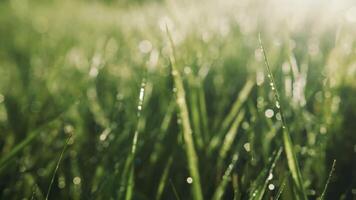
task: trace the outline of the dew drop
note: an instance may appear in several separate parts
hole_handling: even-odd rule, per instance
[[[250,152],[251,148],[250,147],[250,143],[245,143],[243,146],[247,152]]]
[[[140,52],[143,53],[148,53],[152,50],[152,46],[151,42],[147,40],[144,40],[140,42],[138,47],[139,47]]]
[[[269,184],[268,187],[268,189],[272,191],[273,189],[274,191],[275,187],[273,184]]]
[[[74,177],[73,179],[73,183],[76,185],[80,184],[81,182],[81,178],[79,177]]]
[[[268,118],[272,118],[274,115],[274,111],[271,109],[267,109],[265,112],[265,116]]]
[[[192,184],[193,182],[193,181],[192,177],[187,177],[186,181],[188,184]]]

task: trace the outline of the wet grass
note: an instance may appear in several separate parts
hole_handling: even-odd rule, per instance
[[[352,22],[345,20],[341,29],[339,21],[329,21],[328,13],[319,8],[317,17],[311,12],[295,9],[287,13],[296,21],[285,23],[285,14],[272,3],[256,1],[223,1],[218,5],[213,1],[202,2],[140,1],[130,3],[66,1],[53,1],[49,2],[16,0],[0,2],[0,199],[196,199],[238,199],[355,199],[355,135],[356,99],[355,64],[356,40]],[[284,8],[294,7],[290,1]]]

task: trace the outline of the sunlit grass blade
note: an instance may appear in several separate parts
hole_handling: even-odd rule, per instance
[[[225,136],[225,137],[221,146],[221,148],[219,152],[218,165],[218,169],[219,169],[221,164],[224,160],[225,159],[228,152],[230,150],[233,143],[237,134],[237,131],[245,115],[245,111],[243,110],[242,109],[239,113]]]
[[[267,185],[271,178],[271,175],[273,178],[273,171],[278,160],[281,154],[282,150],[282,148],[281,147],[278,151],[274,152],[275,153],[271,156],[270,161],[268,165],[265,169],[259,176],[254,184],[250,194],[250,200],[260,200],[262,199],[267,187]]]
[[[125,199],[128,200],[132,199],[134,184],[134,163],[136,152],[137,145],[140,129],[143,123],[141,115],[145,94],[146,80],[147,79],[143,78],[140,89],[138,102],[137,111],[137,122],[136,129],[134,133],[130,154],[126,160],[124,168],[121,179],[119,193],[119,199],[121,199],[125,191]]]
[[[69,140],[71,139],[72,135],[70,135],[67,139],[65,144],[61,152],[58,160],[53,173],[48,189],[46,195],[45,199],[48,200],[51,189],[54,182],[55,177],[57,173],[58,169],[63,157],[64,153],[66,150],[69,144]]]
[[[282,194],[284,190],[286,183],[285,184],[286,180],[286,176],[285,176],[282,181],[276,196],[274,199],[274,200],[278,200]]]
[[[160,132],[155,142],[153,151],[152,152],[149,160],[151,165],[155,164],[157,161],[161,153],[163,152],[164,148],[164,142],[162,141],[167,134],[170,123],[172,120],[173,115],[176,107],[175,103],[176,102],[172,100],[169,105],[161,124],[160,128]]]
[[[227,116],[224,120],[222,124],[222,128],[220,129],[225,132],[230,125],[239,111],[243,104],[247,99],[254,85],[255,84],[253,79],[249,78],[247,81],[240,92],[231,109]]]
[[[335,169],[336,161],[337,160],[334,160],[332,166],[330,170],[329,175],[324,188],[322,193],[320,197],[319,196],[319,200],[323,200],[326,192],[327,190],[327,188],[329,184],[333,173]]]
[[[285,119],[284,114],[281,103],[280,96],[276,87],[276,83],[275,83],[273,75],[269,65],[269,63],[265,50],[262,43],[261,37],[259,34],[259,40],[260,46],[264,59],[265,65],[267,70],[268,76],[270,83],[271,88],[275,98],[275,104],[277,109],[278,109],[281,116],[282,125],[283,141],[285,152],[286,153],[288,166],[292,176],[293,181],[295,185],[297,193],[297,198],[300,199],[306,200],[307,198],[306,193],[304,189],[302,178],[298,162],[294,149],[294,146],[291,139],[287,126]]]
[[[231,178],[231,173],[238,159],[238,155],[236,154],[234,154],[232,158],[232,160],[225,172],[223,176],[221,181],[217,187],[215,191],[212,199],[215,200],[223,199],[222,198],[226,189],[226,187]]]
[[[161,178],[159,182],[157,191],[156,196],[156,200],[160,200],[165,188],[169,172],[173,159],[172,155],[168,160],[163,172]]]
[[[247,99],[254,85],[254,81],[252,79],[248,79],[238,96],[233,105],[229,113],[222,123],[221,134],[215,134],[211,140],[210,142],[207,151],[209,155],[212,151],[214,151],[218,144],[220,144],[223,136],[226,132],[236,116],[239,112],[243,104]]]
[[[183,136],[186,147],[185,149],[188,162],[189,171],[193,179],[193,184],[192,182],[193,190],[193,199],[198,200],[202,200],[203,196],[201,187],[197,155],[195,150],[194,143],[192,135],[192,131],[190,123],[188,109],[185,97],[185,92],[182,79],[176,65],[175,53],[175,49],[174,44],[167,25],[166,26],[166,31],[168,36],[172,51],[170,55],[170,61],[172,69],[172,73],[174,84],[177,90],[176,95],[176,101],[182,123],[182,128]]]

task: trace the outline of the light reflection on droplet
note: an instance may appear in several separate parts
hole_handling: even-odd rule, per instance
[[[250,152],[251,148],[250,150],[250,143],[245,143],[243,146],[246,151],[249,152]]]
[[[188,184],[192,184],[193,182],[193,181],[192,177],[188,177],[186,180]]]
[[[79,177],[74,177],[73,179],[73,183],[76,185],[80,184],[81,182],[81,178]]]
[[[273,184],[269,184],[268,187],[268,189],[272,191],[273,189],[274,191],[275,187]]]
[[[146,40],[142,40],[139,44],[139,46],[138,46],[141,53],[149,53],[152,49],[152,45],[150,41]]]
[[[265,116],[268,118],[272,118],[274,115],[274,111],[271,109],[267,109],[265,112]]]

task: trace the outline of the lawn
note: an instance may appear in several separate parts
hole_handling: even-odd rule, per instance
[[[208,0],[179,1],[169,0],[87,0],[2,0],[0,4],[0,199],[68,199],[199,200],[212,199],[257,200],[356,199],[356,3],[348,0],[316,1]]]

